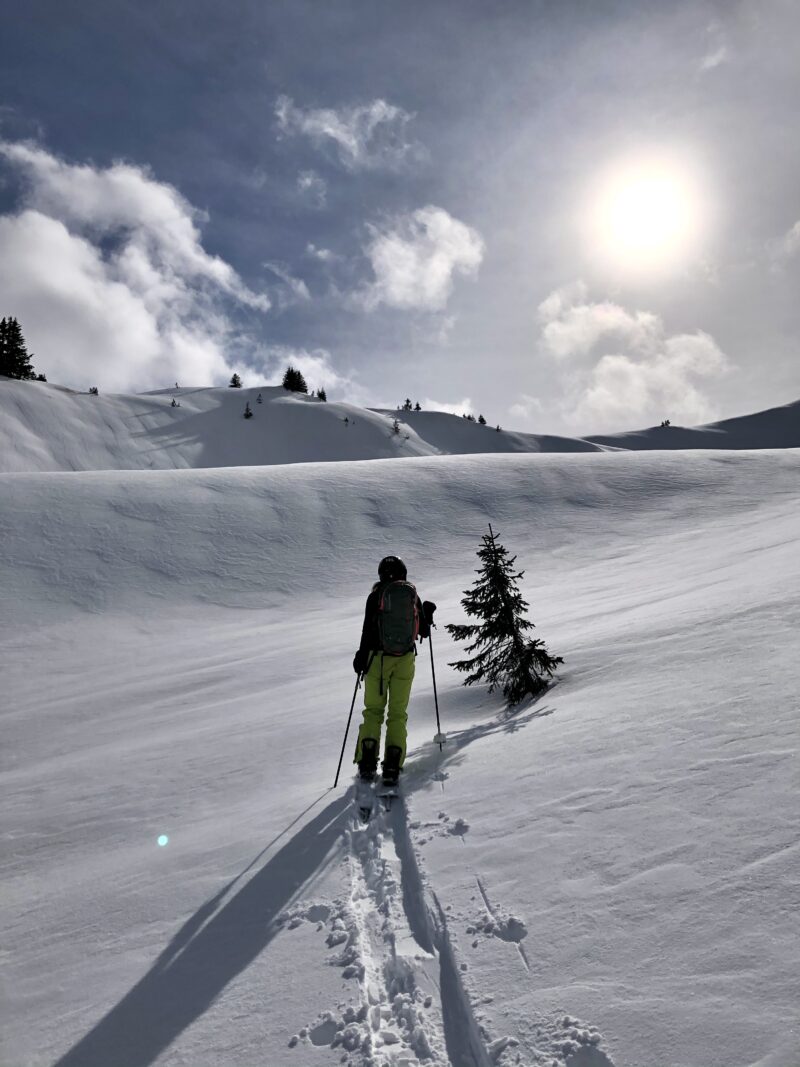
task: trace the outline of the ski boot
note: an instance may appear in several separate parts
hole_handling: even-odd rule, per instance
[[[402,755],[402,749],[398,746],[393,745],[386,748],[382,766],[382,781],[384,786],[395,787],[398,782],[400,771],[400,763]]]
[[[378,761],[378,742],[372,738],[364,738],[361,743],[361,757],[358,763],[359,774],[362,781],[370,782],[374,780]]]

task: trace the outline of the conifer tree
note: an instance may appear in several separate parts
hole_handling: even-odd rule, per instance
[[[0,320],[0,374],[19,380],[32,380],[36,377],[20,326],[16,318],[7,317]]]
[[[241,388],[242,384],[241,379],[238,373],[234,373],[231,378],[229,383],[229,387],[234,388]]]
[[[479,414],[478,421],[479,425],[485,426],[486,424],[486,420],[482,414]]]
[[[301,393],[308,394],[308,387],[304,377],[300,371],[289,365],[285,373],[282,384],[286,390]]]
[[[525,617],[529,605],[521,596],[518,583],[525,573],[514,571],[515,560],[497,540],[490,524],[489,534],[482,537],[482,544],[477,553],[482,565],[476,572],[479,576],[471,589],[466,591],[461,603],[467,614],[478,618],[480,622],[464,625],[447,624],[446,629],[458,641],[471,641],[464,650],[473,657],[448,664],[467,675],[463,684],[470,685],[482,680],[489,682],[489,692],[500,686],[509,706],[517,705],[526,695],[536,695],[547,687],[547,681],[564,659],[551,656],[541,640],[527,638],[527,632],[535,625]]]
[[[253,413],[250,407],[249,402],[246,402],[246,406],[243,414],[245,419],[253,418]]]
[[[323,388],[318,389],[316,394],[317,398],[324,402],[327,402],[327,397],[326,390]]]
[[[414,407],[414,411],[418,412],[422,410],[420,405],[418,401],[417,401]]]
[[[401,410],[408,411],[412,411],[412,403],[410,398],[406,398]]]

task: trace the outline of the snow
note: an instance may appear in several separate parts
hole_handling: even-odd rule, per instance
[[[325,461],[346,461],[451,454],[563,453],[629,449],[751,449],[800,447],[800,401],[783,408],[699,428],[658,427],[626,434],[580,439],[497,430],[445,412],[373,410],[342,402],[322,402],[314,397],[286,392],[282,387],[242,388],[175,388],[137,395],[89,395],[45,383],[0,379],[0,472],[139,470],[276,465]],[[254,418],[242,417],[248,402]],[[401,432],[392,430],[396,418]]]
[[[794,1067],[800,1060],[796,947],[800,933],[797,626],[800,621],[800,452],[792,449],[415,456],[391,459],[386,416],[352,407],[366,453],[380,437],[388,450],[372,460],[174,469],[205,457],[234,458],[233,430],[165,444],[153,470],[137,470],[122,425],[147,398],[82,397],[45,386],[59,416],[37,427],[0,479],[0,653],[3,665],[3,973],[1,1062],[23,1067],[294,1064],[536,1064],[563,1067]],[[353,722],[340,788],[331,789],[355,681],[350,665],[375,565],[387,550],[402,554],[422,595],[439,604],[433,644],[445,746],[438,752],[428,646],[417,661],[403,797],[365,826],[354,817],[352,781]],[[566,661],[553,688],[512,714],[481,688],[465,689],[447,663],[459,653],[441,624],[458,620],[487,520],[518,559],[538,636]],[[341,429],[335,407],[275,393],[270,411],[289,411],[283,454],[308,455]],[[229,401],[221,390],[203,392],[210,427]],[[112,424],[101,432],[90,415],[68,414],[100,400]],[[420,422],[417,449],[444,447]],[[306,419],[329,419],[331,431],[311,430]],[[86,469],[102,457],[124,469]]]
[[[644,430],[619,434],[590,436],[587,440],[604,447],[619,447],[627,449],[739,449],[794,448],[800,447],[800,400],[795,402],[753,414],[724,420],[703,426],[690,428],[674,425],[654,427]]]

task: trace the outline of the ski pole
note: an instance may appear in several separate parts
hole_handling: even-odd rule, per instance
[[[345,749],[354,707],[358,690],[361,684],[361,674],[359,674],[357,679],[349,714],[344,738],[334,783],[334,788],[338,786],[338,781]]]
[[[436,713],[437,733],[434,739],[434,743],[438,743],[441,751],[442,751],[443,744],[446,740],[446,736],[441,731],[437,691],[436,684],[432,640],[432,634],[433,624],[431,621],[431,631],[429,634],[429,639],[431,662],[433,687]]]

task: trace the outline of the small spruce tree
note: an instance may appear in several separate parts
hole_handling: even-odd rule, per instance
[[[28,353],[22,332],[17,319],[9,317],[0,320],[0,374],[19,380],[32,380],[36,378],[31,361],[32,355]]]
[[[401,410],[408,411],[412,411],[412,403],[410,398],[406,398]]]
[[[476,572],[479,576],[471,589],[466,591],[461,603],[467,614],[478,618],[481,622],[464,625],[447,624],[446,629],[458,641],[470,641],[465,650],[472,657],[448,664],[457,670],[468,674],[463,684],[470,685],[482,680],[489,682],[489,692],[500,686],[509,706],[517,705],[526,695],[536,695],[547,687],[547,680],[564,660],[549,654],[543,642],[537,639],[530,640],[525,634],[535,626],[525,616],[529,605],[521,596],[518,583],[525,573],[514,571],[515,560],[497,540],[490,524],[489,534],[482,537],[482,544],[477,553],[482,565]]]
[[[418,401],[417,401],[414,407],[414,411],[418,411],[417,412],[422,410],[420,405]]]
[[[486,424],[486,420],[482,414],[479,414],[478,421],[479,425],[485,426]]]
[[[231,378],[229,383],[229,387],[234,388],[241,388],[242,384],[241,379],[238,373],[234,373]]]
[[[316,394],[319,399],[324,402],[327,402],[327,397],[326,390],[323,388],[318,389]]]
[[[287,369],[284,376],[282,384],[286,390],[301,393],[308,394],[308,386],[302,373],[290,365]]]
[[[253,413],[250,407],[249,402],[246,402],[246,406],[243,415],[245,419],[249,419],[253,417]]]

